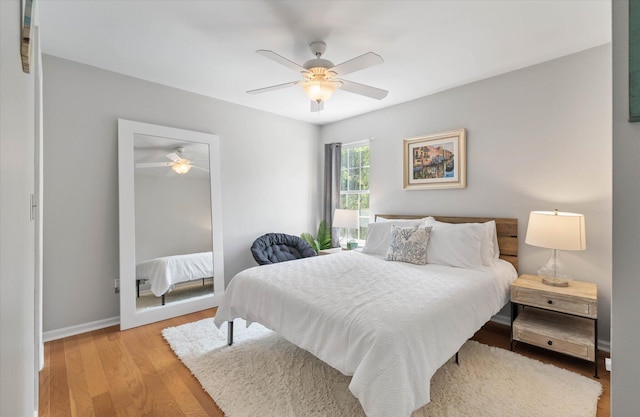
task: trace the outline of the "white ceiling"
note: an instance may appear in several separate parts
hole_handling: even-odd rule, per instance
[[[611,0],[479,0],[461,1],[248,1],[187,0],[177,1],[41,0],[38,5],[42,49],[45,53],[246,106],[317,124],[324,124],[414,99],[450,88],[611,42]],[[318,39],[327,43],[327,51],[323,57],[337,64],[370,51],[382,56],[385,63],[347,75],[345,79],[389,90],[388,96],[380,101],[337,90],[320,113],[309,113],[309,102],[300,86],[250,96],[245,91],[301,79],[295,72],[255,53],[259,49],[269,49],[300,64],[313,57],[307,44]]]

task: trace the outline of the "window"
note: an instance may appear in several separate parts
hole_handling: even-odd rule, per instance
[[[352,230],[340,230],[341,238],[344,238],[349,231],[350,237],[357,240],[361,243],[366,239],[367,229],[369,218],[369,194],[370,148],[368,140],[342,146],[341,161],[340,208],[347,209],[354,209],[359,211],[359,228],[356,233]]]

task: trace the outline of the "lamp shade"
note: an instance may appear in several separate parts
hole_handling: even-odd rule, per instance
[[[187,159],[186,163],[185,160],[181,160],[177,162],[171,167],[177,174],[183,175],[189,172],[192,167]]]
[[[337,84],[330,81],[318,80],[317,80],[303,82],[301,85],[307,95],[312,101],[321,102],[327,101],[336,90],[337,88]]]
[[[357,229],[359,226],[359,219],[358,210],[339,209],[335,209],[332,227],[340,228],[353,229]]]
[[[328,73],[327,68],[334,66],[330,62],[322,60],[315,62],[317,60],[311,60],[314,61],[311,65],[322,64],[321,66],[313,66],[307,69],[309,72],[304,75],[307,80],[300,84],[310,100],[320,103],[327,101],[336,90],[338,88],[342,85],[342,81],[337,81],[331,80],[331,75],[336,75]],[[324,65],[329,65],[326,69]]]
[[[562,212],[554,211],[532,211],[530,214],[525,242],[530,245],[547,248],[562,250],[586,250],[585,222],[582,214]]]

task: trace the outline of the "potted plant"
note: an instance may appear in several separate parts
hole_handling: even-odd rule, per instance
[[[325,220],[322,220],[319,225],[317,233],[315,237],[311,234],[306,232],[301,234],[301,238],[307,242],[317,253],[321,250],[330,249],[332,246],[331,229]]]

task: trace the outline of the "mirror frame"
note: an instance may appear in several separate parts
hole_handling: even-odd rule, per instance
[[[223,246],[220,166],[220,141],[217,135],[137,122],[118,118],[119,227],[120,285],[120,329],[123,330],[214,307],[218,305],[225,289]],[[134,154],[134,139],[136,134],[209,144],[209,162],[211,206],[211,215],[214,270],[214,292],[209,296],[201,296],[194,299],[138,311],[136,305],[135,205],[134,182],[135,169]]]

